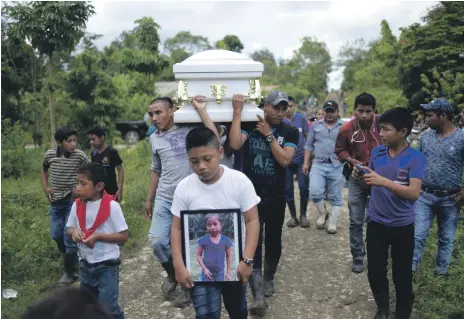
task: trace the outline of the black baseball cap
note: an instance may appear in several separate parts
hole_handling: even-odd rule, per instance
[[[284,92],[280,91],[273,91],[266,97],[264,102],[267,104],[272,104],[273,106],[277,106],[279,103],[284,102],[288,105],[289,101],[288,97]]]
[[[338,103],[332,100],[331,100],[324,102],[323,109],[324,111],[329,109],[338,110],[339,108]]]

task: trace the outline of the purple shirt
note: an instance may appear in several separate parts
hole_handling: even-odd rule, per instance
[[[383,145],[377,147],[372,150],[369,166],[372,169],[378,174],[395,182],[402,185],[409,185],[410,178],[424,179],[425,171],[425,159],[422,153],[410,146],[397,155],[392,159],[388,152],[388,147]],[[396,195],[389,189],[384,187],[372,186],[371,191],[370,198],[367,210],[368,218],[375,222],[393,227],[399,227],[408,225],[414,223],[414,205],[415,201],[405,199]]]
[[[218,244],[212,242],[209,234],[202,236],[198,241],[198,245],[203,248],[203,262],[208,270],[212,273],[218,273],[224,271],[226,253],[226,249],[230,248],[232,245],[232,241],[227,237],[221,234],[221,238]]]
[[[299,133],[299,138],[295,155],[292,160],[292,164],[303,164],[304,160],[304,153],[305,135],[307,135],[309,131],[309,125],[307,120],[304,114],[299,113],[295,113],[291,121],[286,118],[283,119],[284,122],[298,129]]]

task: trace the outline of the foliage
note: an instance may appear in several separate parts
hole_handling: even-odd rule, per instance
[[[164,43],[164,48],[170,55],[173,62],[176,63],[181,62],[190,56],[196,53],[211,49],[211,47],[206,37],[196,35],[192,35],[189,31],[181,31],[171,38],[168,38]]]
[[[243,49],[244,47],[242,43],[239,38],[235,35],[227,35],[222,39],[218,41],[217,41],[215,45],[216,49],[221,49],[228,50],[240,53]]]
[[[24,175],[28,170],[28,159],[26,155],[25,142],[28,138],[29,133],[25,132],[18,123],[12,125],[10,119],[2,120],[2,127],[1,142],[2,146],[1,159],[1,165],[2,177],[5,178],[11,177],[17,179]]]

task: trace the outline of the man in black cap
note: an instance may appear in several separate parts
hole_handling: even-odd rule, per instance
[[[282,245],[282,227],[284,222],[286,202],[285,197],[285,169],[291,162],[296,152],[299,136],[298,130],[282,121],[289,104],[288,96],[281,91],[273,91],[264,100],[264,118],[258,116],[258,122],[254,128],[246,129],[241,126],[241,114],[245,99],[240,95],[234,95],[232,101],[234,110],[232,123],[229,136],[231,149],[238,150],[244,147],[243,171],[251,180],[261,201],[258,205],[258,210],[260,221],[260,234],[257,248],[255,254],[253,274],[250,279],[250,285],[253,296],[253,302],[249,308],[251,315],[263,315],[267,307],[264,296],[269,297],[275,293],[274,278],[281,255]],[[263,227],[265,231],[265,242],[264,273],[262,276],[262,243]]]
[[[327,229],[327,233],[335,234],[339,215],[343,204],[342,192],[344,182],[342,173],[343,166],[338,159],[335,153],[335,143],[340,129],[343,124],[338,118],[339,109],[338,104],[334,101],[325,101],[323,108],[326,114],[325,118],[316,122],[311,126],[305,146],[305,154],[303,170],[306,175],[310,171],[310,196],[316,207],[319,215],[316,224],[317,229],[324,229],[327,215],[324,204],[326,185],[328,190],[328,200],[331,204],[332,208]]]

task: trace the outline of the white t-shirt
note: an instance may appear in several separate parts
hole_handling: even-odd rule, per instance
[[[224,169],[223,176],[214,184],[204,184],[196,174],[192,174],[182,180],[178,185],[175,191],[171,211],[174,216],[180,217],[180,212],[184,210],[223,209],[239,209],[242,213],[246,212],[262,200],[257,195],[253,185],[246,175],[239,171],[231,169],[223,165],[220,166]],[[244,247],[246,238],[245,233],[244,220],[242,217],[242,247]]]
[[[80,258],[84,258],[90,264],[101,262],[107,260],[119,258],[120,254],[119,246],[116,244],[97,241],[94,245],[93,249],[82,243],[78,243],[79,252]],[[106,221],[96,229],[95,233],[112,234],[128,230],[120,205],[115,201],[110,201],[110,215]],[[94,201],[88,201],[86,204],[86,229],[90,228],[94,223],[101,203],[101,199]],[[76,203],[73,203],[66,227],[76,228],[80,228],[76,210]]]

